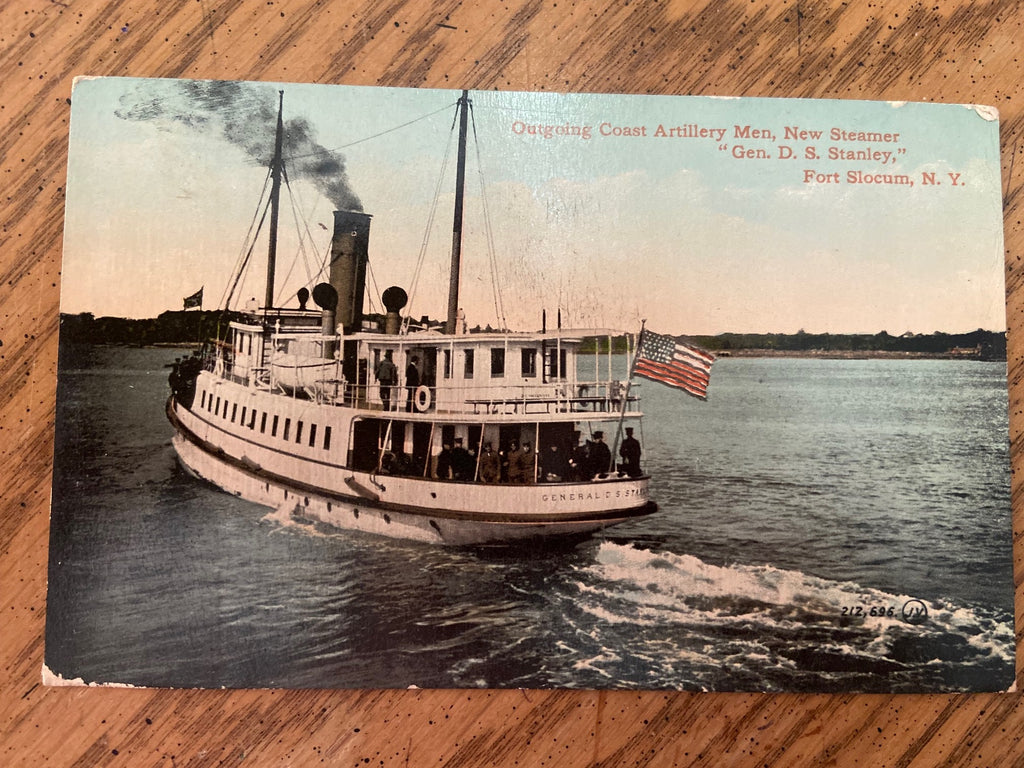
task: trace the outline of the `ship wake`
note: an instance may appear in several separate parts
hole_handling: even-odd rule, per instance
[[[989,610],[888,592],[765,565],[712,565],[691,555],[659,552],[603,541],[592,564],[577,569],[573,604],[566,609],[575,630],[576,673],[599,682],[633,676],[628,670],[641,666],[647,669],[645,686],[732,690],[952,690],[962,687],[964,680],[1005,680],[1007,667],[1012,670],[1014,641],[1012,619]]]

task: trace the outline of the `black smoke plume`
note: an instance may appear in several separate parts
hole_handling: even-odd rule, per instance
[[[171,97],[155,97],[145,89],[123,96],[116,116],[126,120],[161,123],[174,122],[197,131],[219,131],[225,140],[244,150],[255,163],[268,167],[273,158],[278,110],[277,92],[264,86],[230,81],[177,81]],[[322,146],[316,141],[314,129],[305,118],[291,118],[284,121],[284,147],[285,167],[290,180],[304,179],[312,182],[338,210],[362,211],[362,204],[349,186],[343,155]],[[285,114],[287,114],[287,94],[285,94]]]

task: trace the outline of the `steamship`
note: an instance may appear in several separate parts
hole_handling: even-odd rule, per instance
[[[174,428],[173,445],[186,471],[232,494],[299,519],[391,537],[453,545],[486,545],[544,538],[583,536],[657,511],[648,494],[649,478],[637,464],[619,465],[617,450],[642,417],[631,381],[636,339],[630,335],[626,366],[612,354],[612,330],[544,328],[538,332],[466,332],[458,301],[463,195],[469,98],[465,91],[457,103],[459,131],[451,274],[447,321],[443,327],[417,327],[402,315],[408,294],[397,286],[382,292],[386,316],[375,324],[363,316],[371,215],[357,211],[336,211],[329,253],[329,280],[312,288],[313,308],[307,307],[310,291],[299,290],[295,307],[273,306],[277,202],[283,170],[281,113],[271,169],[270,238],[265,303],[233,314],[223,334],[175,371],[165,411]],[[598,336],[600,353],[581,350]]]

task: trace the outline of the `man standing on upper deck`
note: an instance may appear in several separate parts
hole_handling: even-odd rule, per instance
[[[410,412],[414,411],[414,403],[416,390],[420,385],[420,373],[418,367],[418,356],[412,356],[405,372],[406,386],[408,390],[408,397],[406,410]]]
[[[392,351],[386,351],[384,358],[378,362],[375,373],[380,386],[380,395],[384,410],[387,411],[391,410],[391,401],[392,389],[397,382],[397,369],[392,360]]]

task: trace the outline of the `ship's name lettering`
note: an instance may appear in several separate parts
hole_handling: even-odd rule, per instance
[[[594,491],[544,494],[541,501],[548,502],[569,502],[592,501],[616,498],[641,498],[647,495],[646,490],[641,488],[629,488],[625,489],[609,489],[602,491]]]
[[[877,150],[869,145],[861,149],[853,150],[830,146],[828,149],[828,159],[832,160],[851,161],[864,161],[877,162],[881,164],[893,164],[895,161],[895,154],[891,151]]]

